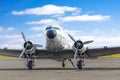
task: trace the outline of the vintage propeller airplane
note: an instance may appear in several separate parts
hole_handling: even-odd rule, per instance
[[[29,69],[33,69],[34,61],[34,60],[37,56],[37,58],[42,58],[47,59],[45,58],[53,59],[57,61],[61,61],[62,63],[62,67],[65,67],[65,60],[69,60],[74,67],[75,67],[74,63],[73,63],[72,59],[75,60],[76,64],[78,69],[82,69],[83,67],[85,57],[96,57],[110,54],[119,53],[120,53],[120,47],[108,47],[98,48],[90,49],[84,45],[94,42],[93,41],[93,40],[86,41],[84,42],[79,39],[80,40],[76,40],[72,35],[68,34],[66,34],[62,28],[60,27],[58,27],[50,25],[46,27],[45,32],[45,49],[37,49],[37,47],[42,47],[42,45],[34,44],[29,40],[26,40],[26,38],[24,34],[25,33],[21,33],[22,37],[24,40],[25,41],[23,50],[9,49],[0,49],[0,52],[4,53],[4,55],[19,56],[19,59],[23,57],[24,55],[24,58],[27,58],[27,64],[26,64],[28,68]],[[69,37],[74,43],[72,47],[70,48],[66,48],[67,45],[69,45],[68,38]],[[69,36],[67,37],[65,36]],[[21,51],[21,55],[20,53]]]

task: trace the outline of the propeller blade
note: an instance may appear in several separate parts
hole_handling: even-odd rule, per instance
[[[26,38],[23,32],[21,32],[22,37],[26,43]]]
[[[78,49],[76,49],[74,56],[74,60],[76,60],[78,51]]]
[[[83,42],[83,44],[88,44],[93,42],[93,40],[91,40]]]
[[[25,47],[19,57],[20,60],[21,58],[25,52],[26,50],[26,49]]]
[[[33,45],[36,47],[43,47],[43,45],[35,44]]]
[[[68,35],[75,43],[76,41],[69,33]]]

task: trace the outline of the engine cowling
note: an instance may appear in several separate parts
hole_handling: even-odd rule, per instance
[[[75,48],[79,49],[83,48],[83,44],[82,41],[78,40],[74,43]]]
[[[30,41],[28,41],[24,43],[24,48],[26,48],[26,50],[30,50],[33,46],[32,42]]]
[[[30,41],[28,41],[24,43],[24,48],[26,48],[26,53],[31,54],[35,53],[36,49],[36,48],[32,42]]]
[[[86,47],[84,45],[82,41],[78,40],[73,44],[73,51],[75,52],[77,48],[78,53],[84,53],[86,51]]]

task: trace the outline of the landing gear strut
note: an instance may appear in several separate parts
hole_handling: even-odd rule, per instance
[[[65,65],[66,57],[62,62],[62,66],[64,69]]]
[[[34,65],[34,59],[33,54],[29,54],[27,60],[27,65],[26,65],[29,70],[32,70]]]
[[[65,58],[62,62],[62,66],[64,69],[65,65],[65,62],[66,60],[70,61],[70,62],[74,68],[75,66],[71,59],[68,58],[68,59]]]
[[[71,63],[74,68],[75,66],[71,59],[68,59]]]
[[[83,67],[85,64],[84,65],[85,54],[79,54],[80,58],[81,59],[77,61],[77,68],[79,69],[83,69]]]
[[[80,60],[77,62],[77,65],[78,69],[83,69],[82,62],[84,61]]]

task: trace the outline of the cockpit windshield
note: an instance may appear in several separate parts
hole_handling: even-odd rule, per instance
[[[46,26],[46,30],[52,29],[52,26],[50,24],[47,28]]]
[[[58,27],[54,27],[50,25],[48,27],[47,26],[45,30],[55,29],[56,30],[60,30],[60,28]]]

